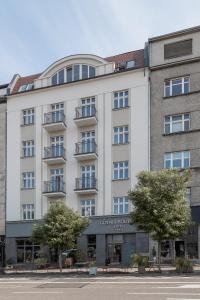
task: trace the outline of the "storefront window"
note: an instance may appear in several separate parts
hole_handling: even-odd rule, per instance
[[[88,258],[96,258],[96,235],[88,235],[88,245],[87,250]]]
[[[31,263],[35,260],[34,259],[38,258],[39,254],[40,246],[38,245],[34,245],[30,240],[26,239],[19,239],[21,240],[16,240],[17,252],[17,263]]]

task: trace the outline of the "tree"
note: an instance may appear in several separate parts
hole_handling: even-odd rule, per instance
[[[58,249],[59,257],[59,264],[60,272],[62,272],[62,254],[63,250],[67,249],[71,249],[75,246],[76,239],[85,229],[88,226],[89,222],[87,218],[83,218],[81,217],[71,209],[67,207],[64,203],[60,201],[52,205],[47,213],[44,217],[44,221],[40,224],[36,224],[33,229],[32,238],[34,241],[43,245],[47,245],[51,248],[55,248]]]
[[[190,207],[185,197],[187,184],[190,178],[190,174],[189,171],[181,171],[172,169],[174,170],[164,170],[151,172],[145,171],[140,172],[137,176],[138,182],[134,190],[129,192],[129,198],[132,202],[134,206],[134,209],[131,213],[131,217],[132,223],[136,224],[139,230],[147,232],[151,235],[152,239],[158,242],[158,257],[159,271],[160,269],[161,242],[166,239],[174,239],[180,237],[187,229],[191,223],[191,212]]]

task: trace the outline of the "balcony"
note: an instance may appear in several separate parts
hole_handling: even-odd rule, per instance
[[[44,154],[43,161],[49,164],[49,165],[56,164],[61,164],[65,163],[66,160],[65,155],[65,148],[61,145],[55,145],[57,146],[44,147]]]
[[[97,192],[97,179],[93,177],[82,177],[80,178],[76,178],[75,185],[75,189],[73,190],[77,193],[82,194],[96,194]]]
[[[45,128],[48,132],[52,132],[64,130],[66,129],[65,119],[65,115],[63,111],[52,111],[54,112],[45,113],[44,115],[44,119],[43,128]]]
[[[97,143],[96,145],[95,141],[82,141],[84,142],[76,143],[75,146],[75,152],[74,156],[77,160],[81,161],[86,160],[92,160],[97,159]]]
[[[95,104],[90,104],[92,105],[88,105],[77,107],[76,108],[76,114],[74,120],[74,121],[78,127],[90,126],[93,125],[97,124],[96,111]]]
[[[52,180],[50,181],[45,181],[43,187],[43,195],[46,196],[53,198],[57,198],[64,197],[66,193],[65,190],[65,182],[64,182],[60,180]]]

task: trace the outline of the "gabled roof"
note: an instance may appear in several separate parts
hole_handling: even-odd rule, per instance
[[[136,63],[136,67],[139,68],[143,68],[144,66],[144,51],[143,49],[139,49],[141,50],[132,51],[116,55],[104,58],[104,60],[118,64],[125,62],[134,60]],[[39,78],[42,73],[38,73],[38,74],[31,75],[23,77],[19,77],[12,91],[12,93],[17,93],[19,90],[20,86],[33,83],[35,79]]]

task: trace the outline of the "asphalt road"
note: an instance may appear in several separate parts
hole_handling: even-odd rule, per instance
[[[99,277],[89,278],[73,276],[75,277],[51,277],[53,276],[43,277],[39,276],[33,277],[9,276],[9,277],[0,277],[0,300],[46,300],[44,299],[53,300],[113,300],[133,300],[137,299],[142,300],[172,300],[181,299],[183,300],[196,299],[200,300],[200,276],[182,276],[166,277],[162,276],[156,277],[137,277],[129,276]]]

